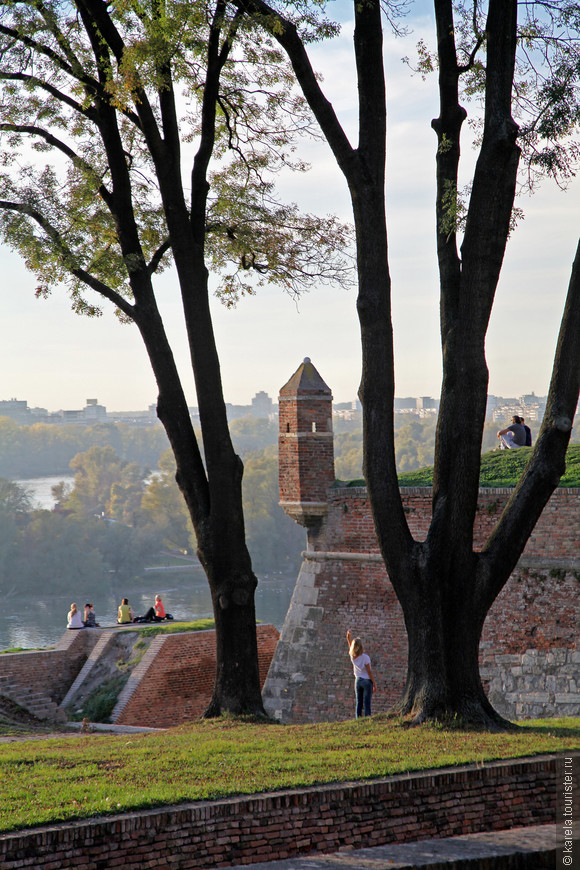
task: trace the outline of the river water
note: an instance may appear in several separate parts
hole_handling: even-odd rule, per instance
[[[0,609],[0,649],[17,647],[32,648],[54,645],[66,629],[66,615],[73,600],[81,607],[88,601],[94,604],[97,620],[102,626],[115,624],[120,599],[127,597],[136,614],[143,614],[153,605],[155,594],[161,594],[167,611],[177,619],[189,620],[213,616],[209,586],[200,565],[189,566],[146,572],[145,577],[120,585],[114,578],[104,577],[98,588],[81,588],[72,590],[68,596],[52,594],[48,588],[44,597],[31,600],[25,589],[12,591],[7,595],[5,590],[0,590],[2,605]],[[256,615],[261,622],[273,624],[280,630],[286,614],[297,577],[279,573],[260,576],[256,596]],[[66,478],[59,476],[15,481],[30,491],[35,507],[52,508],[51,486]]]

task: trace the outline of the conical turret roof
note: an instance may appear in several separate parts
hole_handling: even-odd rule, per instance
[[[306,357],[297,370],[288,381],[280,390],[280,395],[308,394],[313,395],[326,395],[331,396],[331,390],[323,380],[315,367],[311,362],[310,358]]]

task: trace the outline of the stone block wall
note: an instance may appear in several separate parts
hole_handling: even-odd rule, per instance
[[[152,642],[146,654],[134,670],[120,697],[111,719],[117,724],[155,727],[171,727],[201,716],[209,703],[214,685],[216,662],[215,631],[159,634]],[[260,678],[263,685],[280,635],[273,625],[258,625],[257,629]]]
[[[580,716],[580,651],[556,647],[547,652],[531,649],[522,654],[490,654],[482,656],[481,677],[488,682],[488,693],[491,702],[500,713],[510,719],[537,718],[548,716]]]
[[[362,848],[390,843],[552,823],[556,813],[557,765],[555,757],[490,763],[480,767],[449,768],[437,771],[402,774],[380,780],[305,788],[208,802],[198,802],[11,833],[0,837],[0,866],[5,870],[112,870],[117,867],[126,870],[190,870],[288,858],[305,852],[332,852],[347,847]]]
[[[371,561],[333,559],[330,553],[327,558],[307,558],[303,563],[263,692],[264,703],[268,713],[283,722],[338,721],[354,717],[354,680],[345,637],[347,627],[361,637],[371,657],[378,690],[373,697],[373,712],[384,712],[397,700],[403,688],[406,676],[407,642],[402,611],[391,585],[387,580],[382,560],[378,557]]]

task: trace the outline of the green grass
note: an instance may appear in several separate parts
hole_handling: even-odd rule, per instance
[[[532,453],[532,448],[521,448],[517,450],[493,450],[483,454],[481,458],[480,479],[480,486],[489,488],[514,487],[517,483]],[[568,447],[566,458],[566,470],[559,483],[559,487],[580,487],[580,444],[575,444]],[[426,467],[415,471],[400,473],[398,477],[399,485],[403,487],[433,486],[433,467]],[[337,481],[337,485],[350,487],[365,486],[365,481],[361,479],[348,482]]]
[[[336,723],[290,726],[225,719],[194,723],[157,734],[119,735],[81,735],[65,739],[37,740],[0,744],[0,830],[7,831],[38,825],[160,805],[334,782],[370,779],[403,772],[467,763],[481,764],[494,759],[567,751],[580,748],[580,719],[542,720],[528,723],[517,731],[501,734],[454,729],[425,725],[414,729],[381,715],[372,718]]]
[[[67,715],[71,721],[81,721],[86,717],[92,722],[109,723],[111,715],[117,703],[119,696],[129,677],[129,672],[116,674],[104,680],[97,688],[93,690],[80,709],[71,711],[67,709]]]
[[[4,649],[0,650],[0,655],[5,654],[18,653],[28,651],[37,651],[41,650],[54,649],[54,646],[48,647],[36,647],[30,648],[16,647]]]
[[[145,627],[141,624],[134,624],[132,628],[139,631],[140,636],[144,638],[151,638],[160,633],[177,633],[193,631],[213,630],[216,624],[212,618],[202,618],[190,622],[164,623],[156,623],[148,625]]]

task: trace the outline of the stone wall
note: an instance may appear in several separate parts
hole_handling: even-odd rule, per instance
[[[530,648],[523,654],[484,654],[481,669],[482,678],[487,682],[490,701],[500,713],[510,719],[537,718],[548,716],[580,716],[580,652],[569,649],[557,647],[545,652]]]
[[[148,866],[159,870],[190,870],[286,858],[303,853],[375,846],[390,842],[402,842],[552,823],[556,812],[557,761],[554,757],[490,763],[480,767],[450,768],[438,771],[409,773],[374,781],[306,788],[209,802],[192,803],[11,833],[0,837],[0,866],[5,870],[68,870],[75,867],[85,870],[142,870]]]

